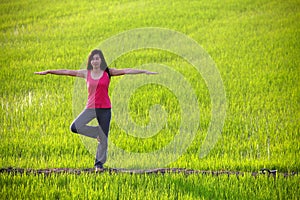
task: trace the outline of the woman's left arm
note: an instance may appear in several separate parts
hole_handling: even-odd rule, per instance
[[[157,74],[157,72],[153,72],[146,70],[134,69],[128,68],[122,69],[118,69],[110,68],[110,72],[111,76],[118,76],[128,74]]]

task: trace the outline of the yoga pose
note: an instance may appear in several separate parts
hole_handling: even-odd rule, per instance
[[[111,76],[118,76],[128,74],[158,74],[155,72],[151,72],[146,70],[132,69],[128,68],[124,69],[118,69],[108,68],[105,59],[101,50],[95,49],[90,54],[88,58],[87,66],[87,70],[67,70],[63,69],[57,70],[48,70],[39,72],[35,72],[35,74],[43,75],[50,74],[70,76],[78,77],[86,79],[86,81],[88,92],[88,96],[87,103],[85,108],[73,122],[70,128],[72,132],[84,135],[98,140],[98,144],[94,166],[96,171],[103,171],[103,165],[106,161],[107,157],[108,137],[109,130],[111,117],[111,102],[108,94],[108,90]],[[96,117],[99,126],[92,126],[86,125]]]

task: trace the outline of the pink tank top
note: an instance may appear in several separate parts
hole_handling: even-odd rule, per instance
[[[91,77],[91,71],[89,70],[88,69],[86,81],[87,85],[88,93],[88,99],[87,103],[86,108],[111,108],[111,104],[110,99],[108,94],[108,90],[110,82],[109,76],[107,72],[103,72],[103,74],[101,78],[96,80]]]

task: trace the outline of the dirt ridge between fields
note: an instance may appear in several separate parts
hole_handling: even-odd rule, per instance
[[[53,168],[39,169],[35,169],[17,168],[10,167],[6,168],[1,168],[0,173],[17,174],[29,174],[40,175],[45,174],[43,175],[60,174],[76,174],[78,175],[86,173],[111,173],[109,174],[117,173],[140,174],[161,174],[182,173],[186,175],[194,174],[198,174],[214,176],[226,175],[228,176],[235,175],[236,177],[243,176],[247,173],[251,174],[251,176],[255,177],[259,175],[271,176],[275,178],[279,175],[283,175],[285,177],[294,176],[298,176],[298,172],[279,172],[276,170],[265,169],[261,169],[257,172],[252,172],[230,171],[223,170],[217,171],[203,170],[199,170],[180,168],[167,168],[145,169],[133,169],[111,168],[105,168],[100,172],[95,172],[94,168],[79,169],[69,168]]]

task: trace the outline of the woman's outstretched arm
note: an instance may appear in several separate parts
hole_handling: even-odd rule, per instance
[[[42,75],[52,74],[57,75],[74,76],[78,77],[85,78],[87,73],[86,70],[72,70],[61,69],[57,70],[48,70],[39,72],[35,72],[35,74]]]
[[[113,76],[118,76],[128,74],[157,74],[157,72],[153,72],[146,70],[134,69],[128,68],[122,69],[118,69],[110,68],[110,74]]]

